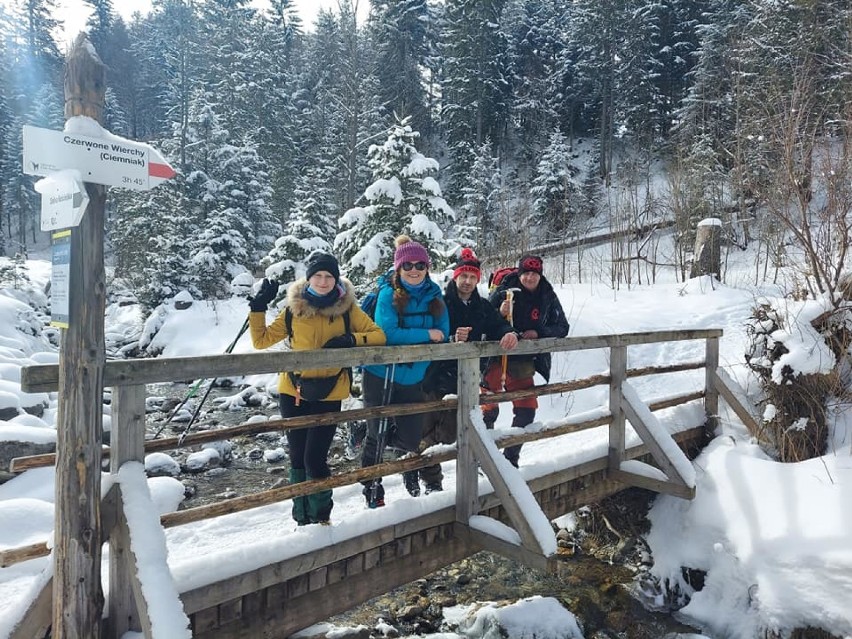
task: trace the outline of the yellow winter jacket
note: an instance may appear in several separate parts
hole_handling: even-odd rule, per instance
[[[303,294],[308,285],[307,280],[303,278],[289,285],[286,304],[293,314],[291,346],[293,351],[320,349],[330,338],[345,334],[343,314],[348,310],[350,318],[350,330],[355,338],[357,346],[377,346],[386,344],[386,335],[356,303],[353,285],[343,277],[339,281],[344,287],[346,294],[332,306],[325,308],[318,308],[311,305],[304,299]],[[266,314],[262,312],[250,312],[249,323],[253,346],[259,349],[266,348],[289,337],[285,321],[285,313],[283,310],[270,325],[266,326]],[[335,386],[325,399],[329,401],[343,400],[349,396],[349,375],[345,373],[340,375]],[[303,370],[299,372],[303,378],[336,376],[340,368]],[[279,378],[278,391],[296,397],[297,392],[288,374],[282,373]]]

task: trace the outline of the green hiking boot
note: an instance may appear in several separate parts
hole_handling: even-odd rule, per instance
[[[330,515],[333,507],[332,490],[328,489],[307,496],[307,515],[310,523],[328,523],[330,520]],[[308,477],[307,479],[311,480],[316,478]]]
[[[307,525],[310,521],[308,513],[308,498],[304,496],[293,497],[292,516],[299,526]],[[295,469],[291,468],[289,472],[289,481],[290,485],[304,482],[306,479],[306,474],[304,469]]]

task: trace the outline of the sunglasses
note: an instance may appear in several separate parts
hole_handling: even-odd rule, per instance
[[[405,271],[410,271],[415,268],[418,271],[425,271],[428,267],[427,263],[422,261],[416,262],[402,262],[402,269]]]

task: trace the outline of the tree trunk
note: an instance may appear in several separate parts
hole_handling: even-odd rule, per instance
[[[707,218],[698,223],[693,260],[690,274],[691,278],[703,275],[712,275],[721,281],[721,221],[716,218]]]

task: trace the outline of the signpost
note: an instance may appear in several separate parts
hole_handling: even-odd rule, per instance
[[[97,123],[100,137],[24,126],[23,133],[24,174],[47,177],[39,183],[42,196],[42,229],[50,230],[79,226],[53,234],[52,321],[61,327],[60,345],[55,494],[56,509],[53,556],[52,594],[51,636],[55,639],[100,639],[104,599],[101,581],[102,530],[101,517],[101,443],[103,427],[104,314],[105,310],[104,223],[107,185],[145,191],[174,176],[175,172],[155,149],[145,144],[126,140],[101,129],[105,99],[106,69],[82,32],[69,52],[66,62],[65,89],[65,118],[85,116]],[[118,621],[122,635],[132,621],[126,618]],[[70,127],[85,126],[83,119],[72,122]]]
[[[83,181],[108,186],[127,188],[135,190],[148,190],[175,176],[175,172],[158,151],[146,144],[128,140],[105,132],[104,137],[94,137],[71,132],[58,131],[29,126],[23,126],[23,152],[24,174],[46,176],[64,169],[76,169],[80,171]]]
[[[41,222],[40,226],[42,231],[49,231],[68,228],[79,225],[89,201],[89,197],[77,171],[61,171],[37,182],[35,188],[42,195],[41,206]]]

